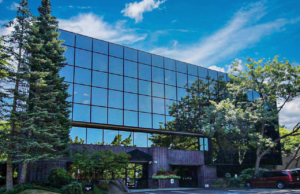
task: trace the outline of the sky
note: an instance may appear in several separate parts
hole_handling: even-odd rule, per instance
[[[230,64],[235,61],[239,61],[242,69],[245,61],[248,57],[253,59],[272,58],[276,55],[286,58],[296,65],[300,64],[299,48],[300,44],[300,0],[265,0],[261,1],[239,0],[212,0],[208,1],[200,0],[87,0],[51,0],[52,6],[52,15],[56,16],[59,21],[60,28],[96,38],[124,45],[186,62],[224,72],[229,72]],[[280,123],[290,129],[299,121],[300,113],[300,99],[296,99],[285,106],[280,115]],[[14,19],[18,0],[0,0],[0,26]],[[40,0],[29,0],[31,12],[36,15]],[[8,33],[8,29],[0,27],[0,35]]]

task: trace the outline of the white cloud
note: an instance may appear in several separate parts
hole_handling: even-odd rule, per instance
[[[224,72],[225,74],[225,69],[220,67],[215,66],[211,66],[207,68],[214,70],[221,72]]]
[[[117,22],[113,24],[110,24],[104,21],[103,18],[92,13],[87,14],[79,14],[78,16],[72,17],[69,19],[59,19],[59,28],[82,34],[93,37],[117,43],[124,44],[132,44],[141,40],[144,40],[147,36],[147,34],[142,34],[135,31],[137,30],[126,27],[126,21],[122,20]]]
[[[15,2],[14,2],[9,6],[7,6],[7,9],[15,11],[13,10],[16,10],[19,6],[19,4]]]
[[[0,20],[0,36],[8,35],[12,33],[11,32],[15,29],[14,28],[13,26],[7,27],[3,26],[3,25],[8,23],[10,21],[6,20]]]
[[[299,122],[300,122],[300,98],[297,98],[291,102],[287,103],[281,111],[279,115],[279,121],[280,125],[285,125],[285,126],[288,130],[292,130],[295,125]]]
[[[292,19],[287,19],[283,18],[264,23],[257,23],[266,13],[264,4],[260,2],[251,4],[246,7],[242,8],[234,14],[233,18],[222,28],[218,30],[210,36],[200,40],[193,44],[183,45],[178,44],[176,48],[162,47],[154,49],[151,52],[177,59],[202,66],[212,66],[230,57],[234,57],[238,52],[251,46],[260,41],[265,36],[283,30],[283,27],[287,25],[296,23],[300,21],[300,17]]]
[[[237,57],[234,62],[237,62],[238,64],[239,65],[234,68],[237,68],[239,70],[243,70],[244,68],[244,64],[243,66],[242,60],[238,59]],[[235,73],[237,72],[233,72],[233,67],[231,63],[230,65],[226,65],[226,72],[229,73]]]
[[[143,19],[143,13],[145,12],[149,12],[155,9],[159,8],[160,5],[166,1],[164,0],[143,0],[139,2],[130,3],[125,5],[125,8],[120,12],[124,14],[123,15],[135,20],[136,23],[141,22]]]

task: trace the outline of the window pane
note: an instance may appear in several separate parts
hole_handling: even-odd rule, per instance
[[[166,114],[169,115],[170,115],[169,111],[172,110],[168,107],[174,107],[176,105],[176,101],[170,100],[166,100]]]
[[[113,109],[109,109],[108,116],[109,116],[108,123],[109,124],[119,125],[123,125],[123,111],[121,110]]]
[[[204,150],[207,151],[208,151],[208,138],[204,138]]]
[[[94,86],[107,88],[107,85],[108,77],[107,73],[97,72],[98,71],[93,71],[93,75],[92,84]]]
[[[129,111],[124,111],[124,125],[126,126],[130,126],[137,127],[138,125],[138,114],[137,112]]]
[[[153,113],[164,114],[165,114],[164,107],[165,107],[164,103],[164,99],[157,98],[153,98]]]
[[[61,30],[59,30],[60,34],[58,39],[60,40],[64,40],[63,44],[65,45],[74,46],[75,38],[75,34],[73,33]]]
[[[93,39],[93,51],[96,52],[102,53],[104,54],[108,54],[108,43],[100,40]]]
[[[113,91],[114,90],[109,90],[109,107],[111,107],[123,109],[123,92]]]
[[[80,143],[78,142],[86,143],[86,128],[76,127],[72,127],[70,131],[70,138],[72,139],[72,143]],[[73,141],[77,140],[76,141],[76,142]]]
[[[139,95],[139,111],[147,112],[151,112],[151,97],[147,96],[145,96]]]
[[[176,87],[168,86],[166,84],[165,89],[165,98],[176,100]]]
[[[118,131],[114,130],[104,130],[104,145],[115,145],[115,143],[119,144],[117,143],[119,142],[114,142],[115,139],[118,135]]]
[[[151,65],[151,54],[140,51],[139,52],[139,62]]]
[[[139,94],[150,95],[151,95],[151,82],[150,82],[139,80]]]
[[[167,84],[171,85],[176,86],[176,79],[175,72],[171,71],[165,70],[165,84]]]
[[[169,122],[174,122],[175,118],[175,117],[170,116],[166,116],[166,124],[169,124],[167,123]],[[172,129],[168,128],[167,128],[169,130],[178,130],[173,128]],[[165,126],[168,127],[167,125]]]
[[[201,77],[206,78],[208,75],[207,69],[202,67],[198,67],[198,71],[199,77]]]
[[[77,66],[86,68],[91,69],[91,64],[92,52],[78,49],[76,49],[75,64]]]
[[[109,56],[100,54],[94,53],[93,54],[93,69],[96,70],[103,71],[107,72],[108,70],[108,57]]]
[[[74,102],[79,103],[86,104],[90,104],[90,93],[91,87],[87,86],[79,85],[75,84],[74,89]]]
[[[204,143],[203,138],[199,138],[199,141],[200,145],[199,143],[200,149],[200,151],[203,151],[204,149]]]
[[[137,50],[132,49],[124,47],[124,59],[132,60],[133,61],[137,61]]]
[[[138,108],[137,106],[138,100],[137,96],[136,94],[124,93],[124,109],[131,110],[136,110],[137,112]]]
[[[152,128],[152,115],[149,113],[139,113],[139,127],[148,128]]]
[[[121,131],[119,131],[119,135],[121,136],[121,146],[133,146],[133,132]]]
[[[92,109],[91,122],[96,123],[100,123],[107,124],[107,108],[93,106],[91,107]]]
[[[190,88],[193,84],[194,82],[195,84],[198,78],[194,76],[188,75],[188,85]]]
[[[176,61],[177,69],[178,72],[187,73],[187,64],[182,62]]]
[[[174,70],[175,72],[175,60],[170,59],[166,58],[165,59],[165,69]]]
[[[139,78],[142,79],[151,81],[151,66],[140,64],[139,65]]]
[[[66,65],[66,66],[61,69],[59,73],[60,77],[64,77],[64,81],[71,82],[73,82],[73,73],[74,73],[73,71],[74,67]]]
[[[109,72],[112,73],[123,75],[123,59],[116,58],[112,57],[109,57]]]
[[[177,86],[180,87],[186,87],[187,83],[187,75],[186,74],[178,73],[177,74]]]
[[[95,88],[93,86],[92,91],[92,104],[94,105],[103,106],[107,106],[107,89]]]
[[[114,74],[109,74],[109,87],[110,89],[123,90],[123,76],[113,75]]]
[[[124,91],[130,92],[137,93],[137,79],[124,77]]]
[[[154,141],[154,139],[155,135],[158,135],[156,134],[152,134],[148,133],[148,147],[153,147],[151,146],[155,147],[153,146],[157,147],[161,147],[156,144],[158,144],[156,139],[157,139],[156,137]]]
[[[73,84],[67,84],[69,85],[67,91],[68,94],[70,95],[67,99],[67,101],[72,102],[73,98],[72,100],[73,92]]]
[[[210,79],[215,80],[217,80],[218,79],[218,75],[216,71],[212,70],[207,70],[209,71],[209,75]]]
[[[109,55],[114,56],[121,58],[123,58],[123,47],[119,45],[111,44],[110,42],[109,47]]]
[[[165,116],[161,115],[157,115],[153,114],[153,128],[156,129],[165,129]]]
[[[222,81],[226,82],[226,74],[221,72],[218,72],[218,80],[222,80]]]
[[[188,64],[188,74],[197,76],[198,75],[197,68],[199,66],[193,65]]]
[[[178,88],[177,89],[177,98],[180,102],[181,98],[185,98],[187,96],[187,92],[186,89]]]
[[[152,81],[162,83],[164,83],[164,70],[159,68],[153,67],[152,68]]]
[[[75,121],[91,122],[90,121],[90,106],[77,104],[74,104],[73,119]]]
[[[134,132],[134,145],[137,147],[147,147],[147,133],[142,133]]]
[[[152,86],[153,92],[153,96],[160,97],[164,98],[164,85],[162,84],[153,83]]]
[[[68,47],[66,47],[66,52],[63,54],[66,59],[66,61],[64,61],[70,65],[74,65],[74,48]]]
[[[80,68],[75,68],[75,78],[74,82],[77,83],[79,83],[87,85],[91,85],[91,70],[84,69]]]
[[[88,50],[92,50],[92,38],[91,38],[84,36],[80,35],[76,35],[76,47]]]
[[[162,67],[163,69],[163,57],[155,55],[152,55],[152,64],[153,66]]]
[[[124,60],[124,72],[125,76],[133,77],[137,78],[137,63],[129,61]]]
[[[87,144],[91,144],[100,145],[103,143],[103,131],[102,129],[98,129],[88,128],[87,131]]]

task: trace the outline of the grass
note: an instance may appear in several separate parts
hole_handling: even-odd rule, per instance
[[[57,193],[48,191],[33,189],[28,189],[24,191],[19,194],[59,194]]]

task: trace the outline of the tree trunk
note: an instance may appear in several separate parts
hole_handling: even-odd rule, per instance
[[[26,182],[27,174],[28,163],[26,162],[25,161],[22,165],[21,176],[20,174],[19,184],[21,184]]]
[[[10,155],[7,160],[7,165],[6,180],[6,191],[12,190],[13,188],[13,169],[12,158]]]
[[[255,171],[254,175],[258,174],[259,173],[260,161],[262,156],[257,156],[255,166]]]
[[[300,146],[299,146],[296,151],[293,157],[288,163],[285,168],[286,169],[288,169],[297,156],[300,149]]]

